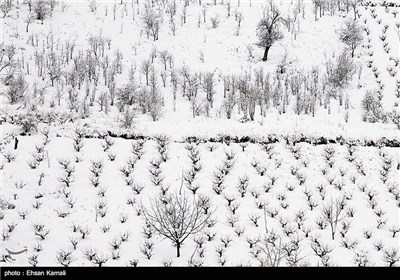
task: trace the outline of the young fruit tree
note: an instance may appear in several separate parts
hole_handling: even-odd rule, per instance
[[[281,17],[281,13],[271,0],[270,4],[270,8],[264,10],[262,19],[258,23],[256,33],[257,31],[257,36],[260,41],[256,44],[260,47],[265,48],[264,52],[263,61],[267,61],[268,57],[268,53],[272,45],[277,41],[282,39],[283,35],[280,29],[280,23],[285,20]]]
[[[356,48],[360,45],[363,39],[361,26],[358,24],[356,20],[348,19],[345,22],[344,26],[340,29],[339,33],[339,37],[342,42],[346,44],[351,51],[351,56],[354,57],[354,53]]]
[[[345,201],[344,199],[336,199],[335,201],[331,200],[329,203],[325,204],[322,208],[321,214],[321,218],[330,225],[331,229],[331,232],[332,240],[334,240],[337,227],[338,223],[345,217],[342,214],[342,213],[344,209]]]
[[[204,228],[211,217],[212,211],[205,212],[200,203],[195,199],[190,199],[186,193],[180,193],[176,192],[170,196],[166,204],[162,196],[151,199],[149,208],[144,208],[143,212],[146,223],[152,227],[157,233],[172,241],[176,247],[177,257],[180,257],[180,249],[184,241],[191,235],[197,234]]]

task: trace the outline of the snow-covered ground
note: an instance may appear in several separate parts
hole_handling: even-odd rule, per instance
[[[349,82],[326,100],[325,94],[331,90],[325,77],[327,61],[336,59],[346,47],[339,39],[339,30],[347,19],[354,17],[352,8],[346,9],[346,0],[332,10],[329,5],[338,1],[326,0],[323,13],[318,10],[315,18],[313,1],[274,0],[288,26],[281,23],[283,38],[271,46],[267,62],[262,61],[264,50],[257,45],[256,27],[269,1],[242,0],[192,1],[99,1],[59,1],[50,14],[50,4],[45,4],[49,12],[42,22],[34,18],[26,27],[29,15],[34,14],[35,0],[30,13],[28,1],[13,1],[12,9],[1,21],[2,55],[10,45],[16,46],[12,65],[1,70],[1,226],[2,236],[0,265],[75,266],[96,266],[102,258],[105,266],[160,266],[279,265],[342,266],[357,265],[378,266],[399,266],[400,250],[400,151],[398,147],[337,144],[315,145],[302,142],[292,145],[282,139],[293,136],[343,138],[354,143],[371,140],[376,143],[382,138],[399,141],[398,108],[400,97],[400,8],[357,4],[357,16],[364,38],[353,59],[354,71]],[[179,258],[171,241],[146,225],[144,211],[151,208],[149,201],[183,192],[190,201],[208,200],[211,217],[201,231],[191,235],[183,242]],[[291,78],[298,74],[302,82],[300,100],[310,98],[310,76],[316,68],[319,74],[316,85],[315,113],[296,112],[296,96],[291,91]],[[248,77],[251,90],[265,92],[267,86],[256,79],[260,72],[263,81],[270,81],[271,92],[280,93],[278,106],[256,95],[254,120],[249,119],[251,97],[245,95],[239,85]],[[384,117],[374,123],[363,120],[363,100],[367,89],[379,96]],[[213,72],[213,102],[212,109],[201,86],[194,98],[187,95],[190,80],[202,84],[206,72]],[[146,4],[158,16],[160,27],[157,41],[147,37],[142,23]],[[160,100],[151,98],[151,87],[147,86],[142,63],[152,60]],[[23,75],[27,86],[23,96],[13,103],[9,98],[10,80]],[[231,119],[226,118],[227,95],[224,80],[235,81],[236,92]],[[133,80],[135,85],[133,104],[120,106],[118,99],[123,87]],[[213,143],[206,140],[225,136],[256,139],[255,143]],[[145,140],[103,136],[104,131],[142,135]],[[160,157],[160,137],[168,137],[166,161],[156,162]],[[90,48],[89,37],[103,41],[104,50]],[[257,143],[269,135],[277,135],[278,143]],[[122,127],[130,109],[134,112],[132,125]],[[154,103],[161,103],[155,122],[150,113]],[[6,250],[19,251],[28,248],[28,254],[11,255],[11,263]],[[199,166],[192,163],[190,152],[199,154]],[[193,136],[205,141],[191,144],[184,140]],[[87,136],[85,130],[100,132],[93,139]],[[170,57],[164,66],[162,59],[163,50]],[[212,17],[219,20],[218,26],[212,28]],[[100,173],[95,175],[96,163],[102,165]],[[330,208],[335,218],[323,216]],[[283,64],[286,68],[282,75],[276,70]],[[194,104],[199,107],[198,115],[193,116]],[[177,79],[177,90],[174,96],[174,74]],[[59,75],[51,82],[52,69]],[[162,172],[159,176],[152,175],[154,168]],[[176,26],[175,35],[171,27],[171,17]],[[86,257],[89,251],[97,252],[92,258]],[[177,14],[170,16],[174,2]],[[190,183],[186,180],[191,173],[195,180]],[[90,11],[90,3],[96,3],[96,9]],[[0,67],[9,60],[4,55]],[[237,18],[243,16],[239,30]],[[15,136],[20,141],[14,150]],[[127,177],[120,171],[127,168]],[[35,233],[34,226],[43,228]],[[144,95],[146,105],[141,108]],[[345,101],[340,105],[340,94]],[[115,92],[110,84],[115,82]]]
[[[398,246],[398,234],[393,237],[389,229],[398,229],[399,213],[399,201],[394,198],[399,183],[398,159],[397,149],[387,148],[355,148],[352,163],[345,145],[313,146],[306,144],[298,144],[294,147],[281,144],[271,144],[269,153],[258,144],[248,144],[244,152],[239,144],[213,144],[215,149],[210,153],[209,144],[192,145],[199,153],[201,168],[192,184],[199,187],[195,194],[209,197],[214,224],[183,243],[181,258],[176,258],[174,249],[170,241],[159,237],[154,232],[150,239],[143,234],[144,220],[137,212],[141,205],[148,205],[150,197],[155,197],[162,187],[152,184],[149,168],[151,160],[158,157],[155,140],[146,141],[143,146],[144,155],[137,161],[128,178],[118,170],[135,157],[130,146],[137,141],[118,139],[108,150],[117,156],[112,162],[102,147],[103,140],[85,139],[83,148],[79,153],[75,152],[70,138],[50,136],[49,142],[44,149],[45,159],[34,169],[29,168],[27,163],[32,157],[32,153],[44,140],[38,136],[20,137],[16,159],[9,163],[4,163],[3,174],[3,198],[8,202],[2,222],[4,231],[14,223],[15,228],[3,243],[3,248],[16,250],[28,246],[29,254],[16,256],[15,265],[28,264],[28,257],[38,254],[38,265],[57,265],[56,254],[58,250],[71,248],[70,238],[78,241],[77,250],[72,250],[73,265],[94,265],[85,259],[82,252],[90,247],[111,257],[113,252],[121,254],[118,259],[109,259],[106,265],[127,265],[129,260],[139,260],[139,265],[162,265],[162,261],[171,260],[173,265],[186,265],[191,257],[205,265],[218,265],[218,254],[216,250],[223,245],[221,240],[227,238],[232,240],[221,254],[227,265],[258,265],[259,261],[254,256],[255,248],[250,249],[247,239],[259,239],[261,245],[266,232],[274,232],[283,244],[298,240],[298,264],[321,265],[321,261],[311,249],[312,237],[332,249],[330,261],[331,265],[352,265],[355,254],[364,251],[371,265],[387,265],[383,260],[383,251]],[[183,192],[191,193],[182,182],[182,175],[192,167],[185,144],[171,142],[168,146],[169,159],[161,164],[163,187],[171,186],[168,192],[172,193],[183,186]],[[323,207],[336,200],[345,200],[334,241],[331,237],[330,225],[323,229],[317,226]],[[223,193],[219,194],[213,189],[218,167],[227,166],[227,154],[234,154],[232,167],[223,182]],[[73,181],[68,188],[58,180],[65,172],[59,160],[68,160],[75,171],[71,175]],[[92,161],[101,161],[104,167],[99,177],[99,186],[95,187],[90,181],[93,177],[91,171]],[[215,238],[203,244],[204,254],[201,258],[193,238],[215,233]],[[42,224],[51,231],[44,240],[34,235],[33,224]],[[141,253],[140,248],[146,240],[154,243],[153,255],[149,260]],[[122,243],[119,249],[112,250],[110,243],[126,232],[130,233],[129,240]],[[384,158],[393,160],[385,182],[381,181],[382,162]],[[96,217],[95,205],[101,201],[107,203],[106,217]],[[326,147],[333,148],[335,153],[330,168],[324,156]],[[73,223],[91,231],[83,240],[80,233],[72,230]],[[238,188],[240,178],[248,176],[243,198]],[[230,204],[238,207],[234,216],[225,197],[235,200]],[[144,188],[138,195],[131,187],[140,183]],[[111,225],[110,230],[104,234],[100,228],[105,225]],[[266,252],[260,251],[257,256],[265,262]],[[372,237],[366,238],[363,233],[367,230],[372,232]],[[119,220],[122,214],[127,216],[127,221],[123,223]],[[302,221],[297,221],[295,216],[303,212]],[[234,232],[238,229],[244,229],[240,237]],[[375,244],[383,243],[383,249],[377,250]],[[38,182],[41,173],[45,174],[39,187]],[[43,248],[39,253],[34,248],[39,245]],[[249,218],[256,217],[257,227]],[[58,211],[69,214],[61,218]],[[345,223],[349,225],[348,231],[342,228]],[[67,201],[74,201],[73,207],[69,206]],[[27,214],[24,219],[20,217],[25,210]],[[234,227],[229,224],[229,219],[234,220]],[[133,205],[126,204],[129,199],[133,200]],[[364,168],[357,171],[357,163]],[[129,187],[126,179],[132,179]],[[265,174],[257,172],[264,168]],[[388,192],[390,186],[394,195]]]

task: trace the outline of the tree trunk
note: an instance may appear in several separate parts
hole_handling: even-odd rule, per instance
[[[181,246],[180,242],[176,242],[177,254],[178,259],[180,256],[180,246]]]
[[[15,138],[15,142],[14,149],[16,150],[18,147],[18,142],[19,142],[18,138]]]
[[[265,61],[267,61],[268,57],[268,53],[270,48],[270,46],[268,46],[265,48],[264,55],[264,56],[262,60]]]

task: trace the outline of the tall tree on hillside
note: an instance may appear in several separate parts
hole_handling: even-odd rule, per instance
[[[357,18],[357,7],[360,2],[360,0],[351,0],[350,2],[350,6],[352,7],[354,15],[354,20],[358,19]]]
[[[158,40],[158,36],[160,25],[160,21],[159,16],[158,16],[153,8],[151,8],[149,4],[145,4],[145,10],[143,15],[142,18],[143,25],[148,39],[150,35],[152,36],[154,41]]]
[[[354,53],[356,48],[360,45],[363,39],[361,26],[358,24],[356,20],[348,19],[347,19],[344,26],[340,29],[339,33],[339,37],[341,41],[347,45],[351,51],[351,56],[354,57]]]
[[[34,6],[33,7],[34,12],[36,16],[36,19],[41,21],[41,23],[42,25],[45,18],[46,18],[49,13],[48,2],[47,2],[43,0],[40,0],[36,1]]]
[[[156,73],[154,65],[153,65],[150,71],[149,80],[149,89],[148,93],[149,95],[148,99],[149,101],[148,106],[149,112],[151,116],[153,121],[156,121],[161,117],[162,113],[163,99],[160,92],[158,84],[158,77]]]
[[[257,26],[257,30],[256,30],[259,41],[257,44],[260,48],[261,47],[265,48],[263,59],[263,61],[267,61],[268,57],[268,53],[272,45],[277,41],[283,38],[283,35],[280,29],[280,23],[285,20],[281,17],[281,13],[271,0],[269,8],[264,11],[262,19],[259,22]]]

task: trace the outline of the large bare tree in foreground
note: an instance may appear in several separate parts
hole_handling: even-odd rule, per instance
[[[171,240],[176,247],[177,253],[177,257],[180,257],[180,249],[182,244],[189,236],[200,232],[204,227],[212,215],[212,211],[206,211],[201,207],[201,203],[195,198],[191,198],[185,193],[173,193],[166,201],[164,196],[151,199],[149,208],[143,210],[144,216],[147,223],[159,234]]]

